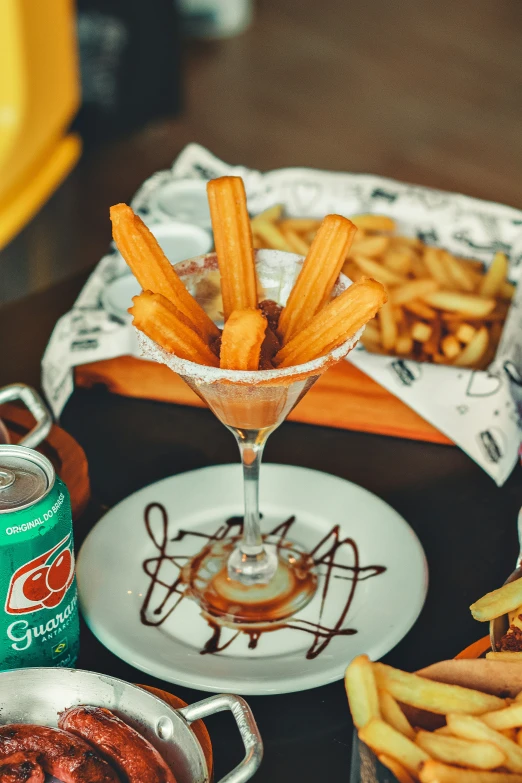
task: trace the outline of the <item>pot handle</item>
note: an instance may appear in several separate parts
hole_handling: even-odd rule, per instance
[[[220,694],[200,701],[178,710],[178,712],[189,724],[195,721],[226,710],[230,710],[235,720],[242,738],[245,749],[245,756],[239,765],[217,783],[243,783],[251,778],[257,770],[261,762],[263,754],[263,743],[253,715],[247,703],[243,698],[229,694]]]
[[[52,416],[44,402],[38,393],[30,387],[22,383],[19,383],[0,388],[0,405],[15,400],[21,400],[36,420],[36,426],[26,435],[19,441],[19,445],[34,449],[42,442],[49,433],[52,425]]]

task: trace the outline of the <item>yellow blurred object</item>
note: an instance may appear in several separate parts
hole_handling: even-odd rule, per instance
[[[76,135],[65,135],[78,106],[80,96],[75,23],[75,8],[72,0],[0,0],[0,250],[27,223],[74,166],[81,152],[81,141]]]

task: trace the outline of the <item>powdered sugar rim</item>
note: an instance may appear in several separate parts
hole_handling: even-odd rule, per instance
[[[138,343],[142,356],[157,362],[165,364],[172,370],[182,376],[186,376],[197,383],[204,384],[209,384],[226,381],[239,384],[255,385],[284,379],[292,376],[313,375],[321,372],[326,365],[335,363],[343,358],[354,348],[364,331],[364,326],[351,338],[334,350],[322,357],[304,364],[287,367],[281,369],[249,371],[225,370],[195,363],[178,357],[166,351],[144,334],[136,330],[138,337]]]
[[[355,335],[327,354],[307,363],[278,369],[249,371],[227,370],[200,364],[183,359],[165,350],[145,334],[136,329],[138,344],[141,355],[148,359],[164,364],[179,375],[189,377],[192,381],[202,384],[211,384],[219,382],[227,382],[252,385],[265,384],[294,376],[313,375],[322,372],[326,366],[337,362],[346,356],[356,345],[364,330],[363,326]],[[303,260],[303,256],[276,250],[272,251],[262,250],[262,257],[271,266],[275,266],[277,262],[295,265]],[[181,262],[175,267],[182,277],[184,269],[197,267],[204,269],[208,261],[215,258],[215,252]],[[335,295],[339,295],[351,285],[352,281],[341,272],[334,289]]]

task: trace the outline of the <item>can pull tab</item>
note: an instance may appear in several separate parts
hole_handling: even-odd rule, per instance
[[[48,435],[52,425],[52,417],[50,412],[39,394],[32,388],[24,384],[19,383],[0,388],[0,405],[16,400],[21,400],[36,420],[36,426],[20,440],[18,444],[30,448],[36,448],[45,438]],[[2,476],[0,473],[0,489],[6,488],[7,485],[2,483]]]
[[[0,469],[0,492],[5,489],[7,489],[14,484],[16,477],[13,471],[6,469]]]

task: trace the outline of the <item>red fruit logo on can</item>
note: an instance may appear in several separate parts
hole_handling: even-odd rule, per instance
[[[72,536],[69,534],[50,550],[26,563],[15,571],[10,580],[5,607],[5,611],[9,614],[23,614],[59,606],[73,581],[75,561],[72,546]]]

